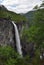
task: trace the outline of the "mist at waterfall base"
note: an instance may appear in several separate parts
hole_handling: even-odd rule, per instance
[[[16,43],[17,52],[19,53],[20,57],[23,57],[21,47],[19,34],[16,24],[15,24],[13,20],[12,23],[14,26],[15,33]]]

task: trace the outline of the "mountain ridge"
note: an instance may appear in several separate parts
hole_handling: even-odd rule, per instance
[[[17,14],[14,12],[8,10],[5,6],[1,5],[0,6],[0,18],[8,18],[14,21],[19,22],[23,21],[27,21],[26,17],[23,15]]]

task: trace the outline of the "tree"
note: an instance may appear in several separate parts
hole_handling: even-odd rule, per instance
[[[36,44],[35,49],[35,56],[33,60],[34,64],[34,65],[40,65],[40,59],[40,55],[43,55],[44,51],[44,9],[38,9],[35,13],[34,17],[33,24],[30,28],[26,29],[24,29],[22,34],[22,38],[25,44],[26,43],[30,43],[30,42],[34,43],[35,46]],[[38,64],[38,63],[39,63],[39,64]]]
[[[24,30],[22,34],[22,39],[24,39],[24,42],[31,42],[35,43],[39,46],[41,46],[44,42],[44,9],[38,9],[35,14],[34,17],[33,23],[35,23],[28,29],[24,29]]]
[[[18,55],[19,57],[18,53],[16,53],[14,49],[12,47],[8,46],[2,47],[1,45],[0,50],[0,65],[15,65],[17,63]]]
[[[33,9],[38,9],[39,8],[37,4]]]
[[[42,1],[42,5],[41,3],[40,7],[44,7],[44,1]]]

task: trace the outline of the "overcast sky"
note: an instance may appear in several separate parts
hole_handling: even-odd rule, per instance
[[[6,9],[13,11],[17,13],[25,13],[31,10],[32,10],[35,5],[40,5],[42,2],[42,0],[0,0],[0,4],[4,5],[4,6],[8,8]]]

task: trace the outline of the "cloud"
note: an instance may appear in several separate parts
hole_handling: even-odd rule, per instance
[[[13,11],[17,13],[25,13],[31,10],[32,10],[32,8],[36,5],[40,5],[42,1],[38,0],[3,0],[1,4],[6,5],[4,6],[8,8],[6,9]]]
[[[0,4],[1,4],[3,0],[0,0]]]

